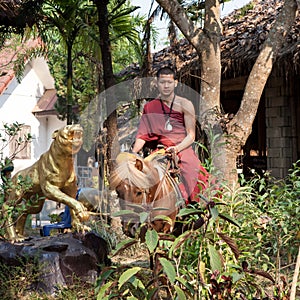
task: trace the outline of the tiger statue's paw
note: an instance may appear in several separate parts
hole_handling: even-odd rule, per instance
[[[88,211],[85,211],[81,212],[78,214],[77,215],[80,221],[83,222],[88,221],[90,216],[89,212]]]
[[[90,227],[83,224],[79,222],[74,222],[76,223],[72,223],[72,227],[75,232],[81,233],[90,232],[92,229]]]
[[[77,201],[74,203],[74,207],[73,209],[75,214],[79,220],[83,222],[88,220],[90,215],[89,214],[86,207],[81,203]]]
[[[27,238],[21,235],[15,235],[13,236],[8,237],[9,242],[13,244],[16,243],[24,242],[26,239]]]

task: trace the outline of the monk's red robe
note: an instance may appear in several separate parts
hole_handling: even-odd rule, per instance
[[[136,137],[141,139],[147,142],[151,142],[155,141],[159,144],[161,144],[166,147],[178,145],[186,136],[186,132],[183,113],[176,111],[172,109],[171,114],[170,114],[170,108],[158,99],[155,99],[145,104]],[[192,147],[192,145],[178,153],[179,161],[179,165],[183,182],[187,193],[190,200],[195,201],[199,201],[196,197],[200,190],[200,186],[204,187],[208,179],[208,174],[205,168],[201,164]],[[172,126],[172,130],[165,129],[165,126],[169,113],[170,115],[170,122]]]

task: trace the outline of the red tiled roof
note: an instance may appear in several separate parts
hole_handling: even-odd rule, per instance
[[[6,90],[10,83],[15,77],[14,68],[14,63],[18,57],[18,54],[23,54],[27,50],[31,48],[36,48],[42,45],[40,39],[34,40],[29,40],[22,44],[23,45],[16,46],[17,42],[8,40],[3,47],[0,52],[0,96]],[[56,89],[50,89],[45,91],[45,92],[36,105],[32,111],[33,114],[38,115],[44,115],[57,114],[54,106],[57,99],[56,93]]]
[[[33,114],[41,116],[41,115],[45,115],[56,114],[56,111],[54,106],[57,100],[57,96],[56,91],[55,89],[49,89],[47,90],[46,90],[42,97],[41,97],[36,105],[32,111]]]
[[[27,50],[31,48],[35,48],[42,45],[40,40],[38,39],[34,39],[36,40],[29,40],[22,44],[18,46],[16,46],[16,42],[14,40],[10,40],[6,42],[0,52],[0,95],[5,91],[8,86],[15,76],[14,69],[14,63],[18,57],[18,54],[23,53]]]
[[[4,92],[12,80],[13,80],[14,76],[15,76],[13,71],[7,71],[9,72],[4,72],[0,73],[0,95]]]

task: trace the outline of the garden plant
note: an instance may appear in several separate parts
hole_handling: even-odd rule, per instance
[[[157,233],[146,223],[147,217],[143,211],[140,215],[141,227],[135,238],[122,241],[117,246],[113,256],[135,245],[145,244],[150,254],[151,262],[148,267],[142,266],[114,265],[103,270],[98,280],[96,291],[98,299],[285,299],[289,299],[299,243],[299,221],[300,181],[300,171],[299,162],[294,164],[288,176],[282,180],[277,180],[268,173],[262,175],[254,174],[251,179],[240,178],[240,185],[235,190],[223,184],[216,194],[215,183],[201,195],[201,202],[182,208],[178,216],[185,229],[179,236]],[[127,214],[127,211],[120,211],[117,215]]]

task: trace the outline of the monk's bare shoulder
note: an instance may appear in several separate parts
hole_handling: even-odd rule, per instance
[[[177,102],[180,106],[183,112],[194,113],[194,106],[192,102],[186,98],[179,96],[178,97],[178,102]]]

